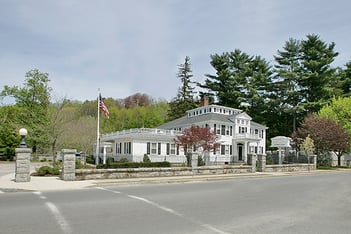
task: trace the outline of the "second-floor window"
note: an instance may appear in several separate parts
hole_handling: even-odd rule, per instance
[[[245,133],[247,133],[247,127],[245,127],[239,126],[239,132],[240,134]]]

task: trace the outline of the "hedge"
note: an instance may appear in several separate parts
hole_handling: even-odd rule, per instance
[[[164,161],[162,162],[131,162],[117,163],[101,164],[97,165],[96,169],[105,169],[122,168],[141,168],[160,167],[169,167],[171,166],[170,162]]]

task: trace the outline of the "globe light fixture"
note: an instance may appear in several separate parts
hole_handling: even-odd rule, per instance
[[[27,129],[23,128],[22,127],[19,131],[19,136],[20,134],[21,138],[20,146],[18,147],[23,148],[27,148],[26,141],[25,143],[25,138],[28,132],[27,133]]]

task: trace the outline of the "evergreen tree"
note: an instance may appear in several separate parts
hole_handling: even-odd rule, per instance
[[[335,69],[331,67],[331,64],[339,53],[334,51],[335,43],[327,44],[321,40],[318,35],[313,34],[307,35],[307,39],[301,41],[301,62],[302,76],[300,81],[301,93],[303,98],[304,106],[306,112],[317,112],[323,105],[327,103],[334,94],[336,90],[335,83],[338,83],[335,74]]]
[[[178,65],[178,72],[177,76],[181,81],[181,86],[178,90],[177,96],[169,103],[170,108],[168,112],[168,120],[172,120],[183,116],[186,114],[186,111],[194,108],[198,106],[194,98],[194,87],[191,86],[192,83],[191,79],[193,76],[192,74],[190,58],[187,55],[185,58],[185,62],[182,64]]]
[[[259,56],[253,57],[237,49],[233,52],[225,53],[221,55],[216,54],[211,56],[211,64],[216,71],[216,75],[206,75],[207,77],[204,84],[200,85],[200,87],[207,89],[216,96],[219,104],[225,106],[247,110],[246,111],[257,121],[263,122],[266,118],[268,108],[269,104],[268,100],[271,93],[271,75],[272,73],[271,68],[265,60]]]
[[[216,75],[212,75],[208,74],[206,75],[207,79],[206,79],[204,84],[200,85],[200,87],[207,89],[214,94],[217,98],[218,104],[225,106],[236,108],[240,108],[242,104],[245,100],[245,91],[246,75],[249,70],[251,60],[252,62],[252,57],[246,54],[237,49],[233,52],[228,52],[221,55],[215,54],[211,56],[211,64],[216,71]]]
[[[331,65],[338,53],[334,51],[335,43],[328,44],[324,42],[315,34],[307,35],[307,39],[300,41],[291,38],[285,44],[282,51],[278,51],[278,55],[274,56],[276,62],[275,69],[276,75],[274,81],[275,92],[274,98],[276,102],[276,112],[280,119],[276,122],[282,123],[277,132],[287,135],[296,130],[298,124],[307,114],[316,112],[331,99],[333,95],[341,95],[341,83],[336,73],[336,69],[332,68]]]
[[[339,87],[342,92],[342,95],[345,96],[350,96],[351,94],[351,62],[349,62],[345,64],[345,69],[339,68],[338,70],[339,84],[338,89]]]
[[[290,38],[285,44],[282,50],[278,50],[278,55],[274,56],[276,62],[275,69],[276,76],[274,82],[274,99],[280,104],[276,105],[277,107],[277,113],[280,113],[281,118],[279,122],[284,123],[281,128],[281,132],[283,132],[287,135],[290,135],[291,132],[296,131],[297,122],[299,121],[299,113],[301,113],[304,108],[300,105],[302,100],[301,89],[299,85],[302,74],[301,73],[301,63],[300,59],[301,55],[301,42],[297,40]]]

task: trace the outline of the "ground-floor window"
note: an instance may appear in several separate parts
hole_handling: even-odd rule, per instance
[[[159,154],[160,156],[161,152],[161,143],[151,142],[147,142],[147,154],[150,155],[150,154],[153,155]]]
[[[116,152],[117,154],[121,154],[122,152],[122,143],[120,142],[118,143],[116,143]]]
[[[223,155],[231,155],[232,153],[232,146],[230,145],[221,145],[220,148],[220,154]]]
[[[124,142],[124,154],[131,154],[131,142]]]
[[[175,155],[176,153],[176,144],[167,143],[166,146],[166,154],[169,155]],[[177,151],[179,155],[179,148],[177,148],[178,151]]]

